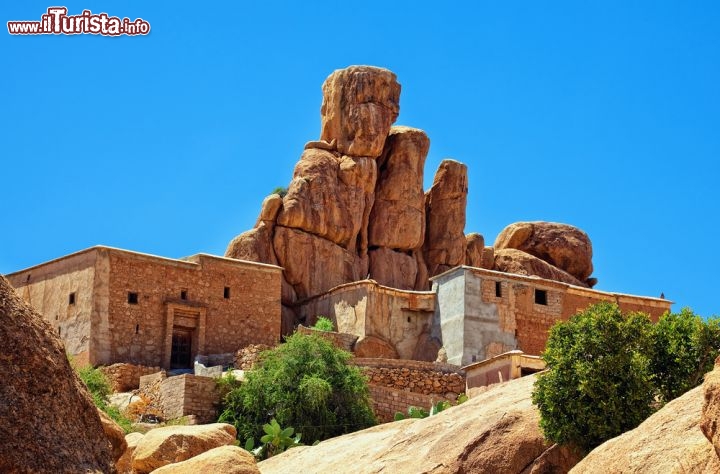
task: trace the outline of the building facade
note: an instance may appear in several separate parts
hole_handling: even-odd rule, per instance
[[[190,368],[195,355],[230,353],[249,344],[277,344],[280,339],[281,309],[280,298],[282,269],[276,266],[201,254],[178,260],[98,246],[47,262],[6,276],[22,297],[33,306],[54,326],[65,343],[67,351],[81,363],[104,365],[122,362],[167,368]]]
[[[448,363],[464,366],[478,361],[482,361],[512,350],[518,349],[529,355],[539,355],[544,350],[550,328],[558,321],[567,319],[592,304],[604,301],[614,302],[625,312],[638,311],[647,313],[654,322],[671,307],[672,301],[659,298],[645,297],[599,291],[544,279],[470,267],[460,266],[431,278],[433,290],[437,297],[437,305],[433,321],[432,338],[441,341],[447,353]]]

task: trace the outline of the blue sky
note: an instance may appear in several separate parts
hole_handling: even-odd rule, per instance
[[[150,35],[114,38],[97,36],[9,36],[4,24],[10,20],[38,20],[51,4],[32,1],[3,4],[0,43],[0,152],[4,201],[0,247],[0,273],[7,273],[98,244],[173,257],[203,252],[221,254],[232,237],[253,226],[263,197],[276,187],[287,185],[305,142],[320,137],[321,83],[333,70],[355,64],[379,65],[395,71],[402,86],[399,123],[424,129],[432,141],[425,172],[426,189],[441,159],[451,157],[469,165],[469,189],[466,232],[481,232],[491,244],[502,227],[520,220],[547,220],[573,224],[587,231],[593,242],[598,289],[666,297],[705,316],[720,313],[715,281],[720,259],[717,249],[720,129],[720,3],[707,1],[505,2],[211,2],[95,2],[63,2],[72,15],[86,9],[150,22]]]

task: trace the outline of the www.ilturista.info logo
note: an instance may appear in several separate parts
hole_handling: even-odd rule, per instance
[[[104,13],[94,14],[89,10],[84,10],[80,15],[67,15],[67,7],[50,7],[42,16],[40,21],[7,21],[8,32],[13,35],[74,34],[91,34],[112,36],[129,35],[147,35],[150,31],[150,24],[141,18],[131,21],[127,18],[111,17]]]

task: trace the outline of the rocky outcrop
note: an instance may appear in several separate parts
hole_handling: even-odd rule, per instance
[[[700,426],[702,431],[706,437],[712,444],[718,457],[720,457],[720,360],[720,356],[715,360],[715,367],[713,371],[705,375],[703,386],[704,399]]]
[[[484,238],[481,234],[475,233],[466,234],[466,249],[465,264],[473,267],[482,268],[483,254],[485,247]]]
[[[210,450],[184,461],[162,467],[152,472],[158,474],[190,474],[205,473],[242,474],[258,474],[260,473],[253,455],[241,448],[236,446],[221,446]]]
[[[460,472],[487,473],[540,473],[561,472],[555,461],[568,463],[561,456],[543,455],[551,447],[545,442],[538,426],[539,414],[530,401],[534,377],[530,376],[494,386],[481,395],[462,404],[425,419],[412,419],[389,423],[321,442],[318,446],[297,447],[259,463],[258,467],[265,474],[284,472],[346,472],[349,465],[356,473],[407,472],[455,473]]]
[[[424,164],[430,145],[429,137],[421,130],[407,127],[397,126],[391,129],[382,155],[378,160],[379,175],[375,193],[375,202],[370,215],[369,228],[369,246],[399,250],[409,250],[418,249],[423,245],[425,230],[425,199],[423,185]]]
[[[145,474],[166,465],[184,461],[216,447],[234,444],[236,431],[232,425],[221,423],[215,423],[206,425],[182,426],[168,426],[154,429],[148,432],[138,443],[132,456],[132,467],[137,474]]]
[[[443,160],[436,173],[432,187],[426,194],[425,202],[426,212],[426,236],[423,249],[425,261],[430,277],[464,263],[466,250],[466,240],[464,232],[466,213],[466,204],[468,188],[467,171],[466,165],[453,160]]]
[[[711,443],[705,437],[699,426],[702,414],[703,398],[703,387],[697,387],[667,404],[636,428],[604,443],[595,449],[571,470],[572,474],[586,474],[639,473],[650,474],[683,473],[708,474],[720,472],[720,462]]]
[[[391,71],[381,68],[366,66],[353,66],[333,72],[321,87],[323,92],[321,140],[334,144],[334,149],[346,155],[376,158],[380,155],[391,126],[399,114],[400,85]]]
[[[0,472],[34,472],[38,473],[87,472],[115,472],[111,446],[105,435],[99,415],[87,391],[70,366],[63,344],[51,326],[34,310],[22,300],[4,277],[0,277],[0,379]]]
[[[494,269],[499,271],[524,275],[533,275],[538,277],[562,282],[578,286],[588,286],[567,273],[539,258],[519,250],[513,249],[501,249],[494,252]]]
[[[586,233],[576,227],[564,224],[549,222],[519,222],[507,226],[498,236],[494,244],[495,250],[512,249],[521,250],[542,260],[573,276],[577,280],[585,283],[593,272],[592,257],[592,246],[589,238]]]

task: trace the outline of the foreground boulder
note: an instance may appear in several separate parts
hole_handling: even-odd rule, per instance
[[[50,325],[34,310],[19,297],[6,279],[0,276],[0,385],[0,472],[32,472],[36,473],[83,472],[115,472],[110,444],[105,435],[99,415],[87,391],[70,366],[63,344]]]
[[[354,473],[409,472],[457,473],[461,472],[484,473],[545,473],[565,471],[576,461],[558,453],[556,448],[550,452],[538,426],[539,414],[530,401],[534,375],[502,384],[496,385],[469,401],[425,419],[411,419],[385,424],[325,441],[315,446],[293,448],[258,464],[261,473],[308,472],[347,472],[350,466]]]
[[[127,474],[132,472],[132,456],[138,443],[144,436],[143,434],[136,432],[132,432],[125,435],[126,447],[125,451],[116,463],[116,467],[119,474]]]
[[[166,465],[184,461],[216,447],[234,444],[236,431],[232,425],[221,423],[187,426],[170,426],[153,429],[146,434],[138,443],[132,457],[132,468],[139,474],[145,474]]]
[[[243,449],[236,446],[221,446],[210,450],[184,461],[159,468],[153,472],[157,474],[195,474],[199,473],[246,474],[258,474],[260,473],[253,455]]]
[[[716,474],[720,471],[720,462],[711,443],[706,439],[699,427],[703,402],[703,387],[697,387],[667,404],[636,428],[604,443],[595,449],[571,470],[572,474],[651,473],[663,474],[670,473]]]

